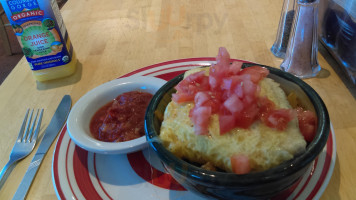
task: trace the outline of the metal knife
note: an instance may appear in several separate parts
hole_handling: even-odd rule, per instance
[[[71,107],[71,98],[69,95],[65,95],[56,110],[45,132],[42,140],[35,155],[34,156],[26,172],[24,177],[17,190],[13,198],[15,200],[21,200],[25,198],[33,180],[44,157],[51,145],[66,121],[69,112]]]

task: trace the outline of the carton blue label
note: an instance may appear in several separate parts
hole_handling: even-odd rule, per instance
[[[57,2],[48,0],[0,0],[8,17],[16,36],[21,44],[22,49],[26,58],[29,63],[32,70],[39,70],[68,64],[72,58],[72,47],[67,37],[66,31],[62,34],[51,6]]]
[[[10,9],[12,14],[17,14],[21,12],[27,11],[38,10],[40,9],[38,4],[37,0],[11,0],[7,2],[7,3]]]

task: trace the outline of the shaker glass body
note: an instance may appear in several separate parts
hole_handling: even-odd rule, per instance
[[[276,40],[271,48],[271,52],[277,57],[284,58],[285,56],[290,35],[294,16],[295,2],[297,0],[284,0],[278,28],[276,36]]]
[[[293,22],[293,25],[292,29],[285,58],[281,65],[281,69],[294,75],[300,78],[308,78],[316,76],[321,69],[317,59],[318,47],[318,38],[317,34],[318,20],[318,10],[319,0],[298,0],[295,11],[296,11]]]

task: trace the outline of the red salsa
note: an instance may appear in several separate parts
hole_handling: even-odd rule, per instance
[[[90,124],[90,130],[93,136],[97,139],[101,141],[110,142],[120,142],[127,141],[138,138],[144,135],[144,117],[146,109],[153,95],[149,93],[145,92],[135,91],[124,93],[116,97],[115,99],[104,106],[97,111],[92,118]]]

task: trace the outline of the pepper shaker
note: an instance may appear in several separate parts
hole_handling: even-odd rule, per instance
[[[297,0],[284,0],[278,28],[275,41],[271,48],[271,52],[277,57],[284,58],[285,56],[290,35],[294,16],[294,12],[296,1]]]
[[[317,27],[318,25],[318,12],[319,0],[297,0],[294,19],[287,50],[285,58],[280,66],[282,70],[290,73],[300,78],[309,78],[313,77],[317,75],[321,69],[317,59],[318,45]]]

